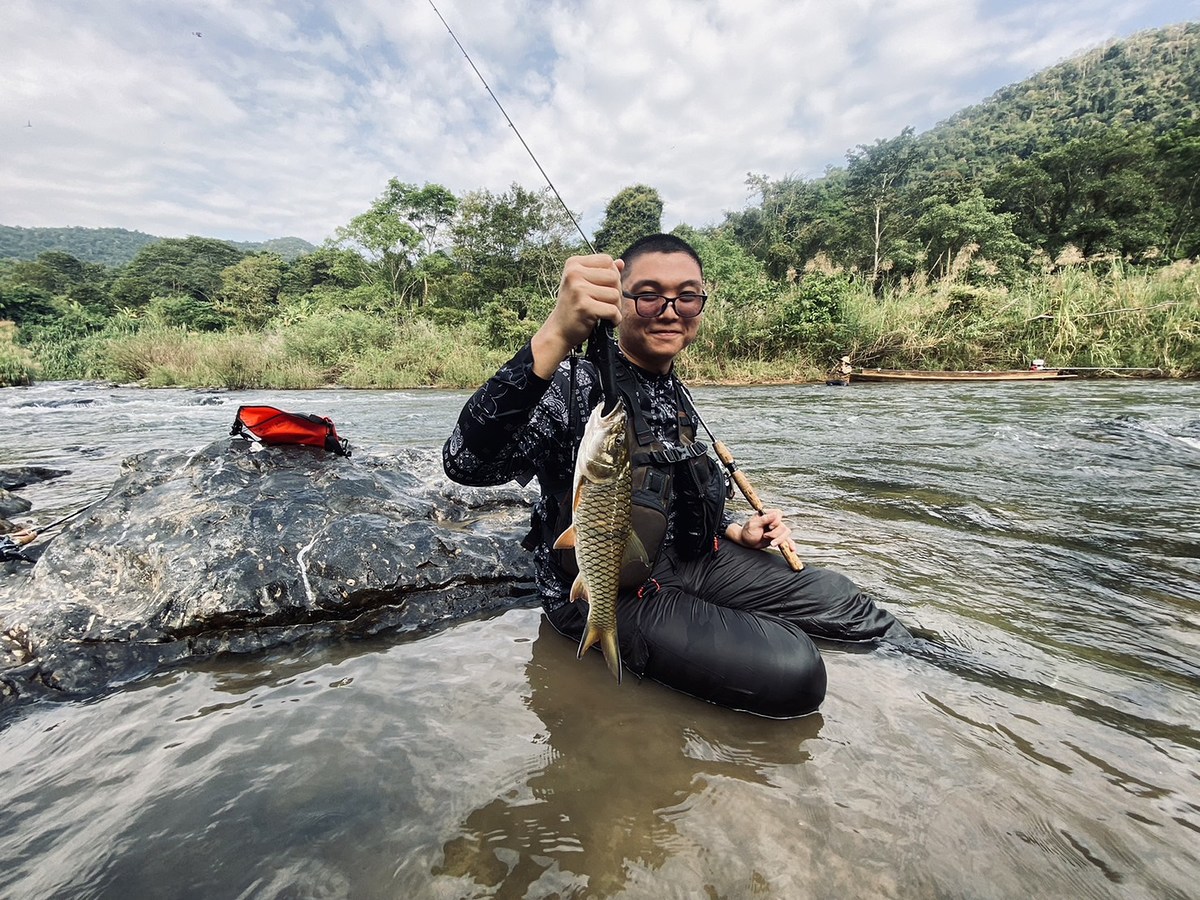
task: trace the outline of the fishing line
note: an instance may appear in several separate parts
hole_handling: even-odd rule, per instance
[[[591,253],[595,254],[596,250],[582,229],[550,178],[534,154],[462,44],[452,30],[432,0],[427,1],[462,53],[513,131],[547,183]]]
[[[596,324],[588,346],[588,355],[594,359],[599,372],[604,399],[603,414],[609,414],[620,398],[616,387],[614,339],[612,323],[601,318]],[[572,212],[476,65],[432,0],[427,1],[468,62],[548,185],[591,253],[595,255],[596,249],[579,224]],[[579,354],[579,348],[575,348],[571,355],[573,376],[575,362]]]

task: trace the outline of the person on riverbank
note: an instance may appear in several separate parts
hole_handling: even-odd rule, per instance
[[[677,236],[659,234],[637,240],[617,261],[604,253],[567,259],[554,308],[532,339],[467,401],[443,450],[444,469],[451,479],[472,486],[538,479],[541,491],[525,546],[533,550],[538,590],[548,620],[560,633],[579,641],[587,618],[585,602],[570,603],[571,563],[551,546],[568,524],[575,451],[590,412],[603,398],[598,370],[590,361],[567,359],[587,339],[600,319],[620,325],[616,369],[642,463],[635,462],[635,498],[658,484],[666,520],[657,541],[641,533],[653,566],[639,583],[623,590],[618,600],[617,627],[622,660],[636,674],[717,704],[772,717],[791,717],[814,712],[825,697],[825,667],[811,636],[837,640],[904,639],[908,630],[841,573],[808,567],[795,572],[769,548],[794,547],[781,511],[770,508],[739,522],[723,508],[727,485],[722,471],[694,440],[697,422],[688,394],[673,372],[675,359],[697,336],[706,299],[701,260],[693,248]]]
[[[850,356],[842,356],[837,364],[831,368],[827,375],[826,384],[830,386],[845,386],[850,384],[853,370]]]

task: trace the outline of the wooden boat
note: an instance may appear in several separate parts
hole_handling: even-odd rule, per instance
[[[913,370],[863,369],[853,372],[850,382],[960,382],[967,383],[1001,381],[1038,381],[1072,379],[1077,375],[1057,369],[1046,369],[980,371],[935,371]]]

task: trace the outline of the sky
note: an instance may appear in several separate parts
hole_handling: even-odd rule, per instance
[[[0,0],[0,225],[120,227],[166,237],[198,235],[248,242],[293,235],[318,244],[371,205],[392,177],[411,184],[440,183],[458,195],[474,190],[540,189],[545,183],[522,138],[590,237],[609,200],[625,186],[650,184],[664,199],[663,227],[711,225],[754,202],[746,176],[814,178],[845,162],[846,152],[913,127],[920,133],[1004,87],[1090,48],[1147,28],[1200,19],[1199,0],[534,0],[85,0]],[[437,15],[434,3],[515,125],[515,133]]]

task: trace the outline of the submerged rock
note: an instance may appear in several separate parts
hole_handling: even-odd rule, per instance
[[[9,516],[27,512],[32,506],[31,502],[24,498],[19,497],[4,488],[0,488],[0,516]]]
[[[4,517],[24,513],[32,509],[32,503],[26,499],[15,495],[12,491],[48,480],[70,474],[69,470],[53,469],[36,466],[20,466],[14,467],[0,468],[0,534],[6,533],[19,529],[16,525],[9,522]]]
[[[533,602],[531,563],[518,544],[527,527],[530,492],[516,488],[466,488],[445,479],[437,452],[409,450],[386,458],[358,452],[349,460],[307,446],[265,447],[235,439],[218,441],[196,452],[156,451],[129,457],[108,496],[74,521],[48,545],[35,565],[0,580],[0,690],[7,696],[83,696],[170,664],[223,652],[254,651],[299,640],[424,627],[445,620]]]
[[[70,470],[58,469],[36,466],[19,466],[13,467],[0,468],[0,489],[11,491],[34,484],[71,474]]]

